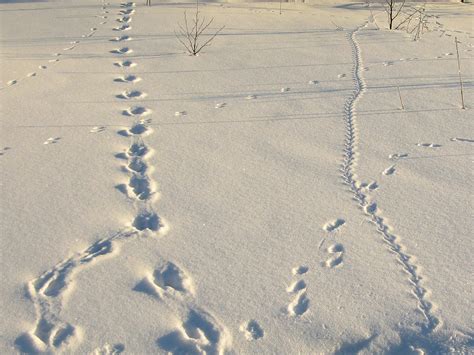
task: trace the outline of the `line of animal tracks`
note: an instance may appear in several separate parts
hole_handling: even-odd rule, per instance
[[[376,226],[377,232],[380,233],[389,250],[393,253],[403,270],[407,275],[411,291],[417,301],[419,310],[425,318],[425,323],[422,327],[422,334],[427,335],[440,327],[442,323],[435,313],[435,307],[430,298],[431,292],[425,285],[421,267],[417,264],[416,257],[408,253],[407,249],[388,223],[376,201],[371,198],[370,193],[371,189],[357,178],[356,165],[358,154],[357,104],[367,90],[363,75],[363,61],[360,47],[356,35],[368,24],[365,24],[348,33],[347,37],[352,48],[353,62],[353,79],[355,87],[353,92],[346,102],[344,109],[344,114],[346,128],[344,150],[344,157],[341,167],[341,172],[344,183],[349,186],[359,206],[372,223]]]
[[[129,141],[122,151],[114,156],[126,165],[127,183],[115,185],[129,199],[133,200],[136,212],[132,221],[121,230],[94,243],[84,250],[60,262],[27,284],[28,294],[36,309],[36,323],[32,329],[20,335],[14,343],[21,353],[38,353],[63,351],[79,344],[84,334],[80,328],[61,318],[61,312],[74,283],[74,279],[81,271],[99,261],[117,255],[125,241],[139,237],[157,238],[166,234],[168,226],[155,210],[155,204],[158,196],[157,185],[152,176],[153,170],[148,161],[154,150],[146,144],[145,138],[154,132],[149,126],[152,111],[146,107],[132,105],[133,101],[145,97],[146,93],[130,88],[142,79],[128,71],[139,65],[125,57],[134,51],[129,47],[120,47],[109,51],[121,58],[112,64],[121,69],[120,75],[113,80],[116,86],[128,87],[116,95],[117,101],[130,103],[129,107],[121,113],[130,119],[130,126],[117,133]],[[149,276],[138,282],[134,290],[164,302],[178,313],[177,309],[183,310],[177,316],[183,320],[180,327],[159,339],[157,343],[163,350],[181,353],[185,352],[200,353],[221,353],[231,345],[231,338],[227,331],[212,314],[196,305],[194,300],[195,288],[192,280],[185,271],[173,263],[169,262],[150,270]],[[111,38],[110,41],[118,44],[133,41],[133,37],[121,34],[131,30],[132,15],[136,12],[134,2],[121,3],[116,21],[120,24],[112,30],[119,32],[119,36]],[[125,346],[121,344],[106,344],[94,350],[98,353],[117,354],[125,350]],[[108,4],[103,3],[103,8],[106,13]]]

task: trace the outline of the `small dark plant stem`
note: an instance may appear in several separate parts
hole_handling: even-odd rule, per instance
[[[463,84],[461,70],[460,58],[459,54],[458,43],[457,37],[455,37],[455,42],[457,55],[458,69],[459,78],[460,84],[460,91],[461,95],[462,109],[465,109],[464,99]]]

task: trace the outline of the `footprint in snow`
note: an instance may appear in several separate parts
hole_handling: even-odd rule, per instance
[[[328,246],[327,253],[328,251],[329,255],[328,259],[322,263],[322,266],[328,268],[332,268],[340,266],[342,266],[343,262],[344,248],[342,244],[332,244],[329,248]]]
[[[139,213],[135,218],[132,225],[136,230],[141,231],[165,231],[166,229],[163,221],[155,212],[151,211],[144,210]]]
[[[128,83],[136,83],[142,80],[141,78],[134,75],[125,75],[127,76],[122,76],[115,79],[114,80],[115,82]]]
[[[116,31],[127,31],[131,29],[131,26],[127,24],[124,24],[124,25],[117,27],[112,30]]]
[[[166,264],[158,268],[148,275],[134,287],[134,291],[142,292],[154,297],[161,299],[166,294],[176,295],[183,294],[187,294],[194,295],[195,291],[193,280],[182,268],[171,262],[167,262]]]
[[[306,274],[308,272],[309,268],[308,266],[302,265],[300,266],[295,267],[292,269],[292,273],[294,276]]]
[[[131,90],[133,91],[125,91],[118,95],[116,95],[117,98],[126,100],[135,99],[141,99],[145,97],[146,97],[146,93],[136,90]]]
[[[298,280],[294,282],[286,289],[287,293],[297,293],[302,290],[305,290],[307,286],[305,281],[303,280]]]
[[[420,147],[431,148],[438,148],[442,147],[442,145],[433,143],[417,143],[416,145]]]
[[[360,186],[361,189],[365,189],[369,191],[373,191],[377,189],[378,189],[379,185],[374,181],[373,181],[369,183],[361,183]]]
[[[117,355],[123,353],[125,349],[124,345],[119,343],[111,345],[106,343],[103,347],[97,348],[94,350],[93,354],[96,355]]]
[[[133,62],[129,60],[125,60],[127,61],[117,62],[115,62],[114,65],[120,67],[125,68],[129,68],[137,66],[137,63]]]
[[[456,137],[454,138],[450,138],[450,141],[457,142],[474,143],[474,139],[462,138]]]
[[[307,296],[306,289],[302,289],[304,290],[299,291],[294,298],[290,303],[287,308],[288,313],[290,316],[297,317],[301,316],[309,310],[310,301]]]
[[[49,138],[42,144],[46,145],[50,144],[54,144],[58,143],[58,141],[62,138],[58,137],[51,137]]]
[[[393,165],[389,167],[382,172],[382,174],[388,176],[393,175],[396,171],[395,165]]]
[[[94,127],[88,132],[93,133],[98,133],[102,132],[107,128],[103,126],[97,126],[95,127]]]
[[[251,321],[246,322],[241,325],[239,329],[244,335],[247,340],[250,341],[258,340],[264,336],[264,331],[257,321],[253,320],[249,320]]]
[[[324,230],[327,232],[333,232],[338,230],[345,224],[345,220],[340,218],[338,219],[327,222],[323,227],[323,231]]]
[[[110,53],[117,54],[128,54],[132,52],[133,52],[133,50],[127,47],[122,47],[124,48],[115,49],[111,51],[110,52]]]
[[[397,160],[409,157],[407,153],[394,153],[389,155],[389,159],[393,160]]]
[[[6,153],[5,152],[11,149],[10,147],[5,147],[1,149],[0,152],[0,156],[2,156]]]
[[[125,137],[140,136],[146,135],[150,133],[150,129],[143,123],[139,122],[141,123],[137,123],[133,124],[131,128],[118,131],[118,134]]]
[[[124,116],[128,116],[141,117],[151,114],[152,111],[149,109],[145,107],[139,106],[134,106],[122,111],[122,113]]]
[[[128,41],[132,39],[130,36],[129,36],[123,35],[125,36],[116,37],[112,39],[110,39],[110,41],[117,42]]]

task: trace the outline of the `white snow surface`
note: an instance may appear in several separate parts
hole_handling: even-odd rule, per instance
[[[152,1],[151,8],[141,3],[102,2],[98,0],[0,1],[1,97],[0,165],[1,169],[1,294],[0,353],[154,354],[221,354],[474,353],[473,239],[474,77],[474,14],[472,4],[440,3],[426,5],[439,24],[417,42],[404,31],[387,31],[386,16],[380,6],[334,0],[282,4],[281,15],[278,2],[201,2],[199,15],[214,20],[209,30],[225,29],[197,57],[186,54],[174,35],[185,11],[191,18],[196,3]],[[455,36],[458,41],[464,87],[465,110],[461,106]]]

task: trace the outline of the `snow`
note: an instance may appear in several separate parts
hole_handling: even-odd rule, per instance
[[[283,3],[281,16],[278,2],[201,2],[201,15],[213,19],[212,29],[225,28],[199,56],[188,56],[174,36],[185,10],[193,14],[195,3],[154,2],[151,8],[140,3],[49,1],[1,1],[1,84],[2,127],[0,136],[1,196],[1,306],[4,311],[0,332],[0,353],[191,353],[472,353],[473,335],[472,318],[473,146],[473,5],[454,3],[427,4],[428,11],[442,24],[416,41],[402,31],[389,31],[380,5],[370,4],[375,21],[365,4],[328,0],[305,3]],[[462,110],[454,36],[459,42],[466,108]]]

